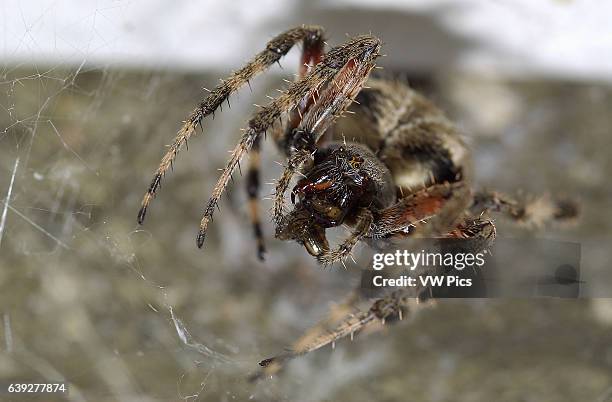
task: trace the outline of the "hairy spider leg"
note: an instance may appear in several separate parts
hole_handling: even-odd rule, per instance
[[[289,118],[285,126],[273,131],[273,137],[279,149],[284,152],[288,157],[289,153],[287,140],[291,135],[294,129],[297,128],[308,109],[316,100],[318,93],[313,92],[302,99],[299,103],[296,108],[289,112]],[[325,53],[324,49],[325,45],[323,38],[318,38],[314,40],[308,38],[304,40],[301,61],[300,59],[299,73],[295,79],[298,80],[309,74],[316,65],[320,63]]]
[[[465,208],[463,204],[469,199],[469,190],[463,181],[454,183],[435,184],[401,198],[396,204],[375,213],[375,217],[370,236],[374,238],[382,238],[396,234],[413,234],[417,231],[421,237],[436,236],[452,229]]]
[[[284,363],[294,357],[291,352],[302,349],[302,345],[306,345],[313,344],[324,335],[333,331],[352,314],[358,313],[361,311],[358,305],[361,299],[359,289],[355,289],[343,298],[342,302],[332,305],[326,314],[326,316],[313,326],[308,329],[290,348],[286,353],[261,361],[260,364],[261,368],[248,377],[249,381],[253,382],[266,376],[268,377],[278,373],[284,367]]]
[[[253,381],[267,376],[271,376],[281,371],[289,360],[314,351],[339,340],[347,336],[351,336],[360,332],[375,323],[376,315],[369,311],[365,312],[359,311],[348,315],[341,320],[340,324],[332,330],[325,330],[321,331],[322,327],[317,327],[307,331],[307,334],[299,339],[285,352],[276,356],[262,360],[259,364],[262,368],[249,378]]]
[[[262,262],[264,259],[265,249],[265,245],[262,227],[259,212],[259,197],[258,197],[260,186],[260,168],[261,164],[260,147],[260,143],[261,137],[258,136],[255,140],[249,156],[249,165],[246,180],[246,186],[248,201],[248,207],[249,215],[252,225],[257,248],[257,256]]]
[[[327,266],[346,258],[350,255],[357,242],[368,236],[371,227],[374,220],[372,212],[364,207],[359,212],[357,216],[357,221],[350,235],[340,244],[335,249],[329,250],[324,250],[321,254],[316,257],[319,263],[325,266]]]
[[[483,190],[475,193],[470,212],[474,215],[479,215],[490,211],[500,213],[514,222],[521,226],[534,227],[541,227],[552,222],[570,222],[578,216],[579,212],[577,203],[573,200],[562,198],[554,198],[548,195],[535,196],[516,198],[499,192]]]
[[[396,290],[374,301],[367,310],[359,310],[357,304],[360,298],[359,289],[352,291],[341,305],[332,309],[326,318],[308,330],[285,352],[276,356],[262,360],[259,364],[262,368],[251,376],[251,381],[276,374],[283,369],[286,363],[293,358],[306,354],[338,341],[348,336],[352,337],[367,330],[372,332],[382,329],[385,323],[401,321],[408,316],[409,311],[415,312],[419,309],[431,306],[435,300],[420,296],[428,293],[427,289],[421,289],[415,293],[411,288]],[[480,240],[471,243],[475,253],[480,252],[490,247],[495,238],[495,230],[492,221],[478,217],[467,217],[460,220],[456,227],[442,237]],[[330,330],[330,324],[336,325]]]
[[[276,186],[273,212],[275,224],[280,225],[284,219],[285,194],[292,178],[308,160],[312,161],[312,154],[316,150],[316,146],[327,130],[350,106],[368,78],[370,71],[375,67],[374,62],[378,55],[379,43],[376,48],[365,51],[366,58],[360,59],[355,57],[350,59],[342,66],[334,77],[319,93],[317,100],[310,106],[297,127],[292,130],[290,137],[286,139],[291,150],[289,156],[287,165]],[[324,57],[323,64],[330,57],[338,53],[337,49],[333,49]]]
[[[248,210],[253,229],[253,233],[256,241],[258,258],[263,261],[265,252],[265,245],[263,232],[260,217],[259,199],[261,158],[260,155],[260,135],[254,141],[249,157],[249,164],[246,179],[246,185],[248,200]],[[322,28],[318,28],[317,34],[307,35],[303,38],[302,49],[301,63],[299,67],[299,80],[307,75],[312,69],[316,65],[321,61],[324,51],[324,41]],[[287,124],[286,130],[292,130],[299,123],[299,119],[310,104],[310,100],[314,99],[314,95],[307,95],[300,102],[298,106],[290,113],[291,116]],[[272,130],[274,140],[278,145],[282,132],[282,128]]]
[[[138,216],[138,223],[142,224],[145,218],[148,207],[157,192],[162,178],[172,165],[183,144],[187,142],[205,117],[215,112],[225,102],[229,102],[229,96],[243,86],[256,76],[278,61],[298,42],[306,39],[315,41],[323,38],[323,28],[318,26],[309,26],[305,25],[288,30],[278,35],[268,42],[265,49],[259,53],[243,67],[232,74],[218,86],[211,91],[208,97],[203,100],[199,104],[186,119],[183,125],[179,130],[173,142],[163,157],[156,171],[148,189],[144,196]]]
[[[346,315],[337,321],[337,325],[331,330],[319,324],[307,331],[305,335],[301,337],[285,352],[276,356],[262,360],[259,364],[262,368],[249,378],[255,380],[276,374],[282,370],[289,360],[309,353],[336,342],[348,336],[352,337],[367,330],[374,331],[381,329],[385,321],[391,321],[398,317],[402,318],[407,315],[409,299],[402,291],[395,291],[387,296],[376,300],[366,311],[360,310],[356,311],[352,310],[347,311]]]
[[[250,151],[257,137],[266,131],[286,112],[297,106],[300,101],[308,94],[318,91],[321,86],[326,83],[333,83],[336,76],[341,73],[346,65],[373,65],[375,58],[379,56],[380,40],[372,36],[360,36],[332,49],[326,54],[321,62],[313,68],[312,72],[288,87],[287,91],[266,105],[249,120],[248,125],[241,139],[232,152],[229,160],[213,190],[211,197],[205,209],[200,224],[200,229],[196,240],[199,248],[204,242],[208,225],[213,216],[214,209],[218,207],[218,200],[226,187],[236,166],[244,155]]]
[[[465,209],[453,204],[458,202],[465,203],[462,191],[465,187],[461,182],[452,184],[445,183],[430,186],[401,199],[395,204],[380,211],[372,212],[366,209],[361,210],[357,217],[357,222],[350,236],[334,250],[326,250],[316,258],[322,265],[329,265],[347,258],[358,241],[366,237],[375,238],[380,238],[399,233],[407,235],[419,231],[421,236],[435,236],[450,230],[456,222],[460,214]]]
[[[306,150],[296,150],[288,159],[287,164],[277,183],[275,193],[273,212],[273,220],[277,228],[282,226],[286,218],[285,213],[285,194],[290,184],[292,177],[297,173],[303,170],[306,164],[312,165],[312,155],[310,151]]]

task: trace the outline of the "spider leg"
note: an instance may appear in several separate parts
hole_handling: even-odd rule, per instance
[[[407,234],[413,232],[417,227],[423,236],[444,233],[453,227],[455,222],[463,209],[464,195],[467,190],[462,182],[450,184],[435,184],[401,199],[396,204],[375,213],[374,220],[370,233],[372,238],[380,238],[399,233]],[[421,224],[427,221],[427,225]]]
[[[323,336],[332,332],[349,318],[353,314],[361,312],[358,304],[361,299],[361,295],[359,293],[359,289],[355,289],[347,295],[341,303],[332,306],[327,313],[325,317],[316,324],[310,328],[295,342],[291,348],[292,351],[302,350],[308,345],[315,345]],[[266,367],[266,374],[271,375],[274,370],[280,368],[280,364],[276,366],[273,364]]]
[[[382,329],[384,324],[402,320],[408,316],[409,309],[413,314],[423,307],[433,306],[435,301],[429,298],[430,293],[428,288],[421,288],[417,290],[408,288],[395,290],[384,295],[374,301],[366,311],[357,307],[361,297],[359,289],[354,290],[341,304],[332,308],[328,316],[307,331],[285,352],[276,356],[262,360],[259,364],[262,368],[250,378],[254,380],[273,375],[281,371],[289,360],[316,350],[335,342],[347,336],[351,336],[366,331],[376,331]],[[480,217],[466,217],[461,219],[455,228],[442,237],[467,239],[476,240],[470,244],[472,252],[479,252],[490,246],[495,237],[495,227],[491,221]]]
[[[374,301],[367,311],[355,311],[357,303],[360,297],[358,291],[354,291],[347,297],[345,302],[333,309],[326,318],[314,326],[298,339],[288,351],[278,356],[266,359],[260,362],[264,375],[271,375],[279,371],[287,360],[311,352],[349,335],[355,334],[370,326],[374,326],[379,323],[391,322],[405,318],[409,302],[414,299],[413,289],[398,289]],[[474,252],[482,251],[491,245],[495,237],[495,228],[492,221],[478,217],[466,217],[460,221],[453,231],[443,237],[469,239],[478,240],[470,244]],[[336,324],[333,329],[329,329],[330,324]],[[419,294],[423,293],[425,289],[420,289]],[[419,297],[422,302],[426,300]]]
[[[370,71],[374,68],[373,59],[369,62],[361,62],[356,58],[351,58],[342,67],[327,86],[320,91],[315,91],[311,93],[314,100],[302,117],[297,127],[288,134],[285,139],[285,146],[289,156],[287,165],[276,187],[274,205],[274,220],[277,225],[282,222],[286,191],[294,174],[298,172],[307,160],[312,160],[312,154],[316,149],[316,145],[326,131],[350,106],[368,78]],[[324,60],[333,55],[336,49],[332,49],[326,56]]]
[[[479,191],[474,196],[474,200],[470,208],[471,213],[475,215],[482,214],[489,211],[498,212],[504,215],[521,226],[534,227],[540,227],[550,222],[558,222],[569,221],[577,217],[579,212],[577,204],[572,200],[560,198],[556,199],[547,195],[543,195],[538,197],[527,197],[515,198],[502,193],[490,191]]]
[[[406,315],[409,299],[402,290],[393,292],[388,295],[373,302],[367,310],[358,310],[347,308],[339,319],[335,319],[335,326],[330,329],[328,324],[330,319],[335,317],[331,316],[322,322],[317,324],[309,330],[301,337],[285,352],[279,355],[262,360],[259,364],[262,368],[249,379],[255,380],[278,373],[289,360],[314,351],[348,336],[352,336],[366,330],[379,330],[386,321],[391,321],[397,318],[401,319]]]
[[[359,240],[368,236],[372,224],[374,219],[372,214],[369,210],[364,208],[359,212],[356,223],[352,232],[348,238],[335,249],[331,250],[325,250],[319,255],[317,257],[318,262],[325,266],[330,265],[349,256],[352,250]]]
[[[317,258],[320,264],[328,265],[347,257],[357,242],[365,237],[379,238],[395,232],[404,231],[412,226],[416,226],[427,219],[427,225],[422,225],[418,228],[422,236],[433,235],[445,232],[453,227],[464,207],[458,208],[454,203],[463,198],[460,191],[463,187],[461,183],[452,184],[434,185],[403,199],[396,204],[381,211],[374,216],[369,210],[365,209],[358,215],[357,222],[351,235],[341,244],[335,250],[325,251]]]
[[[321,62],[313,68],[312,72],[290,86],[287,91],[264,107],[249,120],[248,125],[241,139],[232,152],[229,160],[213,190],[211,197],[206,207],[200,224],[200,228],[197,238],[197,246],[201,247],[205,239],[206,231],[220,197],[228,183],[235,168],[241,159],[252,147],[257,137],[268,129],[279,119],[282,114],[294,107],[308,94],[315,92],[326,83],[332,86],[337,76],[345,71],[344,66],[349,65],[355,67],[360,71],[364,68],[372,68],[380,47],[380,40],[371,36],[360,36],[332,49],[326,54]]]
[[[261,163],[260,156],[260,141],[261,137],[257,137],[254,142],[251,152],[249,155],[249,166],[246,181],[246,186],[248,199],[249,213],[252,224],[257,246],[257,254],[259,259],[263,261],[265,252],[265,246],[263,233],[259,213],[259,200],[258,196],[260,185],[260,167]]]
[[[323,42],[323,28],[316,26],[305,26],[294,28],[282,33],[269,41],[264,50],[258,54],[242,68],[236,71],[220,85],[211,91],[209,96],[204,99],[192,112],[179,130],[173,142],[164,156],[142,201],[141,208],[138,215],[138,221],[141,225],[146,215],[148,206],[154,197],[163,177],[172,164],[183,144],[187,142],[205,117],[215,112],[217,108],[221,106],[223,102],[227,101],[230,95],[266,69],[288,53],[293,46],[301,40],[306,44]]]
[[[497,235],[495,226],[492,220],[479,216],[465,216],[459,220],[454,229],[442,236],[444,238],[465,239],[461,246],[464,252],[469,252],[473,254],[481,253],[490,248],[493,244]]]
[[[257,137],[251,150],[249,168],[247,176],[246,184],[249,201],[249,215],[252,223],[257,246],[257,254],[259,259],[263,261],[265,252],[265,243],[259,213],[259,200],[258,196],[260,185],[260,167],[261,163],[260,154],[260,137]],[[299,68],[299,80],[307,75],[321,60],[324,53],[324,43],[322,35],[317,35],[307,36],[303,41],[303,47],[301,61]],[[311,102],[312,96],[306,95],[306,97],[300,101],[299,105],[290,112],[290,118],[285,129],[282,125],[272,128],[272,136],[276,143],[280,143],[283,131],[292,130],[299,122],[300,117],[305,111]]]
[[[277,228],[282,226],[283,222],[286,218],[284,214],[285,198],[285,194],[290,184],[292,177],[298,172],[302,170],[304,166],[313,162],[311,152],[304,150],[298,150],[291,155],[288,159],[287,165],[284,170],[276,185],[273,212],[273,220]]]
[[[295,343],[291,349],[284,353],[273,357],[262,360],[259,364],[262,367],[261,372],[250,378],[257,379],[266,376],[270,376],[278,373],[289,360],[311,352],[321,348],[347,336],[357,333],[374,323],[376,316],[369,312],[359,312],[359,313],[348,316],[338,327],[331,331],[326,331],[315,336],[313,338],[309,337],[301,338]]]
[[[443,237],[447,238],[468,239],[478,239],[483,241],[480,243],[472,243],[477,247],[473,250],[476,252],[486,249],[496,237],[496,229],[492,221],[481,216],[467,216],[460,220],[454,229],[445,234]]]
[[[289,114],[289,118],[285,126],[278,129],[273,132],[273,137],[279,149],[284,150],[288,155],[287,143],[286,139],[289,138],[292,132],[300,123],[307,110],[315,102],[315,93],[308,95],[301,100],[297,106]],[[300,64],[298,80],[309,74],[316,65],[320,63],[324,54],[324,48],[325,44],[323,40],[316,41],[304,42],[304,47]]]

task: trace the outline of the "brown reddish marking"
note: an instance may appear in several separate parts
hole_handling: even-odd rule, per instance
[[[301,64],[299,70],[299,80],[305,76],[322,60],[324,49],[324,44],[323,40],[318,40],[314,42],[307,42],[305,39],[304,43],[304,47],[301,59]],[[296,108],[290,114],[289,122],[287,128],[288,130],[292,130],[300,124],[302,117],[313,103],[313,94],[308,94],[301,100]]]
[[[363,83],[367,78],[372,66],[370,64],[362,62],[357,58],[351,58],[326,85],[322,90],[317,101],[311,108],[305,120],[301,122],[301,127],[306,131],[317,133],[317,141],[326,130],[348,105],[354,97],[359,91]]]
[[[304,194],[312,192],[324,191],[332,186],[332,181],[330,180],[319,183],[314,183],[308,180],[304,179],[299,181],[292,191],[291,196],[292,202],[295,202],[295,194]]]
[[[328,189],[332,185],[332,181],[328,180],[320,183],[313,183],[307,180],[301,180],[296,187],[298,192],[302,192],[319,191]]]
[[[455,238],[460,239],[469,237],[460,229],[458,228],[455,228],[446,235],[446,237],[451,238]]]
[[[419,200],[419,196],[415,201],[413,210],[415,217],[419,220],[429,216],[433,215],[442,208],[445,201],[444,197],[440,196],[441,195],[433,196],[428,194],[423,198]]]
[[[332,183],[331,181],[327,181],[322,183],[311,185],[313,186],[308,186],[308,189],[312,188],[316,191],[319,191],[329,189],[327,188],[331,187]]]
[[[259,222],[259,213],[257,199],[251,199],[248,201],[248,205],[250,212],[251,216],[254,222]]]
[[[382,213],[389,217],[392,221],[414,225],[420,221],[431,217],[441,210],[447,198],[440,194],[435,195],[430,193],[419,193],[421,194],[416,194],[410,202],[410,206],[405,208],[399,207],[392,207]],[[398,208],[405,210],[397,217]]]
[[[300,77],[304,77],[308,73],[310,72],[312,68],[318,64],[322,59],[324,48],[324,44],[322,40],[318,40],[313,43],[309,42],[309,43],[304,42],[304,49],[302,54],[301,63],[299,71]]]

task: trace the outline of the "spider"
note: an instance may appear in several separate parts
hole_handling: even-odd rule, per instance
[[[323,27],[303,25],[286,31],[269,41],[264,49],[243,67],[232,74],[210,93],[187,118],[162,160],[144,197],[137,220],[141,224],[165,174],[181,149],[207,116],[213,114],[231,94],[286,55],[295,44],[303,44],[298,78],[280,95],[253,115],[221,174],[204,211],[197,237],[197,246],[201,248],[220,197],[243,156],[251,153],[246,182],[250,212],[259,258],[263,259],[265,250],[258,205],[261,138],[268,132],[286,158],[285,168],[276,185],[273,213],[277,239],[297,241],[324,266],[349,258],[354,247],[360,240],[372,244],[382,239],[411,236],[477,239],[475,248],[484,249],[495,239],[495,227],[488,213],[498,212],[521,224],[530,225],[571,218],[576,215],[576,206],[570,201],[546,197],[517,199],[494,191],[474,191],[471,187],[471,158],[469,150],[453,124],[429,100],[398,80],[370,77],[381,51],[381,41],[373,35],[356,36],[326,52]],[[359,331],[375,322],[401,318],[408,299],[406,292],[396,291],[375,300],[368,310],[346,313],[355,304],[356,296],[350,296],[343,305],[346,311],[331,329],[321,330],[328,325],[318,325],[294,345],[290,352],[261,362],[267,373],[274,372],[287,359],[316,349]],[[351,229],[349,236],[331,248],[325,230],[345,224]],[[292,210],[286,208],[286,196],[295,175],[300,177],[290,192]]]

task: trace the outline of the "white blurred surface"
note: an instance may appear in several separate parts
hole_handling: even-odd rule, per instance
[[[370,31],[384,40],[389,57],[384,62],[396,68],[427,69],[454,67],[498,74],[551,76],[590,80],[612,80],[612,3],[593,0],[574,1],[548,0],[533,1],[431,0],[345,0],[302,2],[293,0],[231,1],[145,1],[42,0],[32,1],[1,0],[0,5],[2,18],[0,58],[3,64],[28,63],[53,65],[63,63],[79,65],[84,60],[90,64],[199,70],[235,68],[261,48],[267,40],[277,32],[300,23],[319,23],[328,27],[331,44],[342,41],[345,33],[353,34]]]

